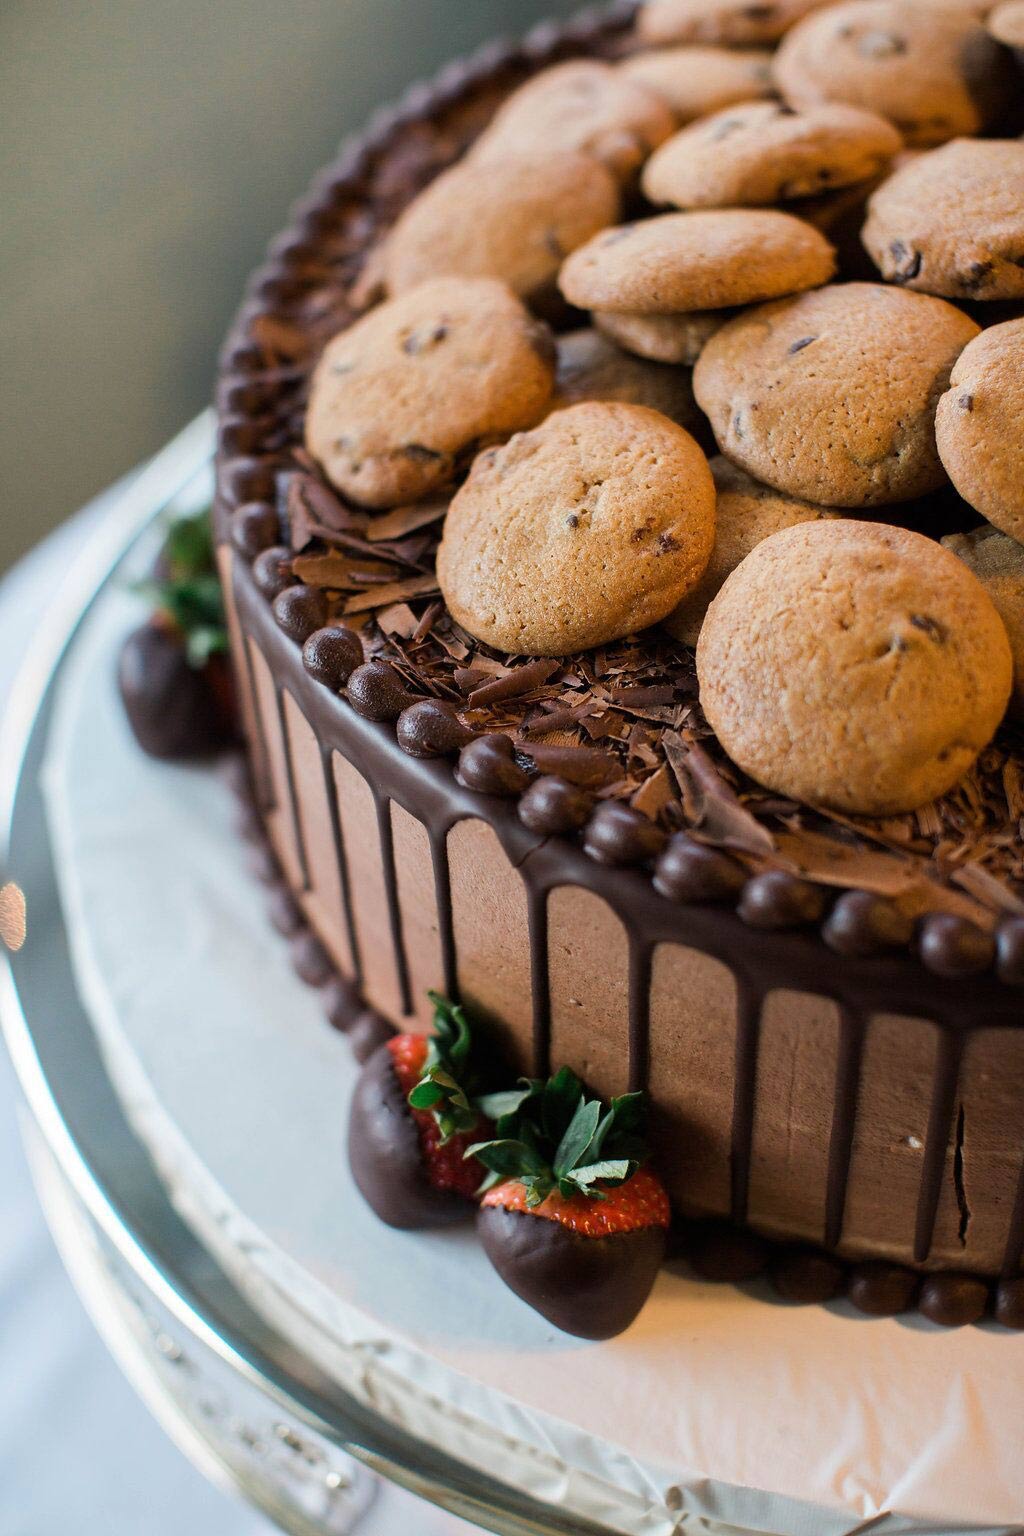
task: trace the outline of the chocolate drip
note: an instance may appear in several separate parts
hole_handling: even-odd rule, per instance
[[[630,1091],[646,1091],[649,1078],[650,1052],[650,1006],[652,959],[652,948],[630,931],[629,954],[628,1086]]]
[[[275,702],[284,758],[289,810],[301,880],[302,892],[308,892],[311,888],[308,860],[295,779],[293,755],[284,702],[284,691],[280,684],[275,684]]]
[[[1022,1254],[1024,1250],[1024,1160],[1022,1160],[1014,1203],[1009,1225],[1007,1240],[1001,1271],[1002,1278],[1008,1278],[1016,1275],[1020,1269]]]
[[[459,1001],[458,971],[447,840],[447,828],[439,829],[426,827],[430,845],[435,891],[435,896],[445,993],[453,1001]]]
[[[841,1238],[853,1141],[856,1124],[864,1035],[866,1022],[861,1014],[844,1007],[840,1013],[838,1056],[836,1070],[827,1180],[825,1222],[825,1247],[830,1248],[837,1246]]]
[[[258,808],[265,814],[275,808],[275,797],[270,765],[269,747],[256,682],[252,653],[252,642],[243,631],[242,636],[242,649],[245,663],[246,683],[250,699],[255,738],[253,746],[254,789]],[[242,680],[238,678],[238,684],[241,690]]]
[[[376,811],[384,882],[389,914],[389,923],[402,1012],[406,1017],[413,1012],[407,961],[405,952],[400,904],[398,891],[389,798],[374,784],[368,780]]]
[[[333,750],[321,743],[320,752],[325,792],[328,808],[336,866],[355,980],[361,987],[363,979],[362,961],[354,915],[350,878],[338,803],[338,790],[333,771]]]
[[[927,1259],[933,1242],[935,1222],[946,1159],[963,1047],[963,1035],[944,1032],[940,1034],[937,1056],[915,1227],[914,1262],[922,1265]]]
[[[744,1223],[747,1215],[760,1028],[763,995],[742,976],[737,974],[737,1021],[731,1149],[731,1214],[734,1220]]]
[[[528,923],[530,942],[532,1009],[532,1041],[533,1071],[536,1076],[547,1077],[551,1070],[550,1049],[551,1019],[548,929],[548,892],[527,879],[526,886]]]

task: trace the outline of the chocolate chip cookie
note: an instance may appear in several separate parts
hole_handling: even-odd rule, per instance
[[[489,278],[436,279],[382,305],[329,341],[312,377],[306,423],[306,445],[337,489],[366,507],[381,508],[416,500],[448,482],[460,461],[480,444],[501,439],[541,418],[550,398],[554,379],[554,347],[548,329],[535,320],[506,286]]]
[[[867,180],[877,175],[900,149],[902,141],[893,126],[878,115],[840,104],[829,104],[798,112],[776,102],[752,102],[725,109],[682,129],[658,149],[645,166],[642,179],[645,195],[656,204],[690,208],[772,204]]]
[[[622,72],[658,93],[670,106],[677,123],[681,125],[735,103],[769,96],[773,90],[770,68],[771,54],[766,50],[692,46],[645,51],[626,59],[619,67]]]
[[[475,162],[493,165],[513,157],[569,151],[586,152],[599,159],[622,180],[629,179],[652,150],[673,132],[676,125],[671,109],[660,94],[611,65],[597,60],[570,60],[537,73],[506,100],[470,151]]]
[[[694,370],[694,393],[711,422],[720,450],[755,477],[787,493],[827,506],[860,507],[907,500],[938,488],[946,479],[935,441],[934,412],[958,355],[979,330],[970,318],[945,301],[880,284],[854,283],[831,286],[748,310],[721,328],[707,343]]]
[[[593,312],[592,317],[594,326],[623,348],[642,358],[661,363],[693,366],[710,336],[736,312],[732,308],[662,315],[604,312]]]
[[[736,306],[814,287],[828,281],[835,269],[833,248],[819,232],[796,217],[774,209],[728,208],[668,214],[602,231],[571,255],[560,269],[559,286],[569,302],[584,309],[641,314],[663,314]]]
[[[777,793],[851,814],[882,816],[914,810],[953,787],[993,736],[1011,695],[1012,660],[1005,628],[981,582],[949,551],[921,535],[890,526],[843,519],[802,524],[776,533],[758,545],[729,577],[707,612],[696,652],[702,706],[725,751],[750,775]]]
[[[890,118],[911,145],[936,145],[958,135],[979,134],[994,123],[1010,91],[1008,61],[976,16],[959,7],[911,0],[848,0],[803,19],[787,36],[775,56],[772,73],[786,101],[803,110],[827,102],[844,102]]]
[[[564,257],[619,216],[619,184],[601,162],[583,153],[568,152],[507,159],[496,176],[494,166],[463,161],[437,178],[405,209],[387,239],[378,263],[388,292],[395,295],[436,276],[477,276],[498,278],[523,297],[531,300],[551,286]]]
[[[947,392],[939,399],[936,420],[936,435],[941,461],[959,493],[993,525],[1023,544],[1024,540],[1024,318],[987,328],[962,351],[953,368]]]
[[[593,329],[585,328],[558,337],[558,360],[553,408],[559,409],[588,400],[617,401],[641,405],[660,412],[690,431],[704,424],[693,395],[690,369],[645,360],[622,350]]]
[[[704,454],[689,434],[660,414],[637,405],[588,402],[554,413],[539,427],[477,457],[469,478],[451,502],[437,559],[437,573],[446,604],[457,621],[476,639],[512,654],[563,655],[598,645],[648,627],[666,616],[699,579],[710,556],[714,535],[715,488]]]
[[[743,0],[647,0],[638,13],[637,31],[645,41],[657,45],[676,43],[704,43],[730,46],[774,42],[803,16],[828,0],[767,0],[763,3],[750,4]]]
[[[920,156],[888,178],[872,195],[862,238],[869,253],[886,279],[918,290],[961,299],[1024,299],[1024,141],[959,139]]]
[[[1024,546],[993,528],[985,527],[971,532],[948,535],[941,542],[968,566],[985,588],[1002,619],[1009,639],[1013,661],[1013,693],[1010,708],[1018,718],[1024,716]]]
[[[710,561],[699,583],[663,623],[668,632],[688,645],[695,646],[709,605],[732,572],[759,543],[779,530],[805,522],[837,518],[839,513],[779,493],[755,480],[720,454],[709,461],[717,492],[715,541]]]
[[[989,14],[987,22],[989,32],[997,41],[1016,50],[1024,50],[1024,0],[1006,0],[1006,3],[999,5]]]

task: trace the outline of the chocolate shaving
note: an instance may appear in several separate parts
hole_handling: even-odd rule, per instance
[[[470,707],[476,708],[525,695],[545,682],[560,668],[560,662],[545,658],[539,658],[477,687],[469,694],[467,702]]]
[[[410,506],[399,507],[371,520],[366,530],[366,537],[371,542],[400,538],[438,521],[446,515],[449,501],[421,502]]]
[[[843,888],[856,888],[888,897],[903,896],[919,886],[922,878],[919,869],[911,859],[841,841],[834,837],[804,829],[780,832],[775,835],[777,858],[792,871],[821,884]]]
[[[396,602],[402,602],[414,597],[434,594],[439,590],[436,578],[432,575],[420,575],[382,586],[376,589],[350,598],[345,602],[343,611],[346,615],[387,607]]]
[[[540,772],[560,776],[579,786],[591,788],[608,784],[621,777],[621,768],[613,755],[585,747],[561,746],[531,742],[519,746],[518,751],[533,761]]]
[[[685,745],[677,738],[670,750],[671,733],[666,733],[663,743],[670,765],[679,783],[688,817],[703,837],[712,843],[754,855],[771,856],[776,846],[772,834],[740,802],[735,793],[723,778],[706,752],[695,742]],[[685,791],[683,780],[688,781]]]
[[[981,863],[971,862],[962,865],[953,872],[952,880],[982,904],[996,912],[1010,912],[1024,915],[1024,899],[1006,886]]]
[[[395,566],[377,561],[355,561],[337,551],[330,551],[324,554],[298,555],[292,560],[292,569],[297,578],[307,585],[334,590],[355,590],[375,584],[393,583],[397,573]]]
[[[663,810],[675,797],[672,777],[666,765],[662,765],[658,770],[646,778],[632,795],[630,801],[631,806],[656,821]]]
[[[406,603],[396,603],[376,614],[376,622],[383,633],[411,640],[417,629],[418,619]]]
[[[430,635],[433,628],[444,611],[444,603],[439,599],[430,604],[424,612],[417,625],[411,639],[413,645],[419,645]]]

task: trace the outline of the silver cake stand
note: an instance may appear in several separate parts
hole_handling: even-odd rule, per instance
[[[51,600],[44,624],[11,696],[0,735],[0,924],[6,943],[0,974],[0,1019],[26,1101],[25,1141],[42,1204],[66,1266],[97,1327],[140,1395],[179,1446],[211,1479],[234,1489],[295,1536],[349,1532],[372,1502],[381,1476],[482,1527],[514,1536],[611,1530],[566,1515],[437,1450],[428,1437],[413,1438],[346,1394],[259,1318],[196,1237],[176,1214],[145,1150],[128,1125],[75,986],[38,780],[53,693],[69,645],[95,596],[111,581],[127,550],[171,502],[208,486],[213,422],[203,415],[170,444],[122,494]],[[27,916],[21,942],[21,899]]]

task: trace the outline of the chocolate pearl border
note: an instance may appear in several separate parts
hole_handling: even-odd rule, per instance
[[[582,53],[615,58],[628,49],[636,0],[616,0],[616,4],[584,11],[566,23],[542,22],[518,45],[498,41],[444,67],[432,81],[413,85],[395,105],[377,111],[363,134],[345,141],[336,160],[317,175],[307,196],[295,207],[291,225],[270,244],[265,262],[252,276],[235,322],[221,352],[217,396],[219,422],[215,514],[219,540],[231,538],[242,558],[260,560],[260,552],[250,551],[256,529],[235,530],[236,516],[245,503],[275,504],[282,451],[301,423],[304,385],[320,345],[352,316],[337,297],[338,280],[352,281],[377,231],[357,210],[401,132],[471,98],[480,88],[508,79],[510,86],[542,66]],[[826,889],[779,870],[750,873],[735,891],[724,878],[706,895],[694,879],[683,898],[674,896],[687,882],[657,878],[655,861],[664,838],[652,823],[652,836],[610,838],[605,814],[609,803],[598,801],[585,823],[556,834],[573,838],[591,858],[647,870],[665,899],[731,905],[743,920],[760,929],[814,928],[834,950],[838,924],[831,916],[848,892]],[[897,921],[884,922],[865,903],[863,913],[844,911],[846,954],[901,950],[935,975],[958,982],[991,971],[1007,988],[1024,988],[1024,940],[1018,930],[1024,919],[1005,916],[991,937],[966,920],[941,912],[927,914],[903,936]],[[458,773],[460,783],[480,793],[519,797],[545,778],[524,744],[514,744],[513,754],[489,786],[487,773]],[[373,718],[395,724],[416,701],[413,696],[376,688]],[[430,755],[451,756],[458,749],[458,712],[449,729],[429,742]],[[423,755],[424,734],[398,725],[397,744],[412,756]],[[270,368],[258,333],[269,326],[280,362]],[[367,680],[357,676],[350,703],[361,715],[369,713],[359,689]],[[317,292],[334,303],[316,309]],[[263,550],[264,568],[272,552]],[[269,537],[264,523],[258,537]]]
[[[759,1280],[767,1281],[780,1301],[794,1305],[819,1304],[843,1298],[867,1316],[886,1317],[916,1310],[940,1327],[957,1327],[991,1318],[1009,1331],[1024,1330],[1024,1275],[1002,1278],[938,1271],[925,1273],[881,1260],[851,1261],[806,1244],[770,1239],[726,1221],[686,1219],[673,1215],[667,1262],[684,1261],[699,1279],[738,1285]],[[245,756],[228,757],[222,778],[237,800],[236,828],[267,891],[268,918],[288,946],[290,962],[298,978],[319,993],[327,1022],[346,1038],[356,1061],[362,1064],[379,1046],[398,1032],[387,1019],[366,1004],[355,982],[340,974],[302,914],[264,830]]]

